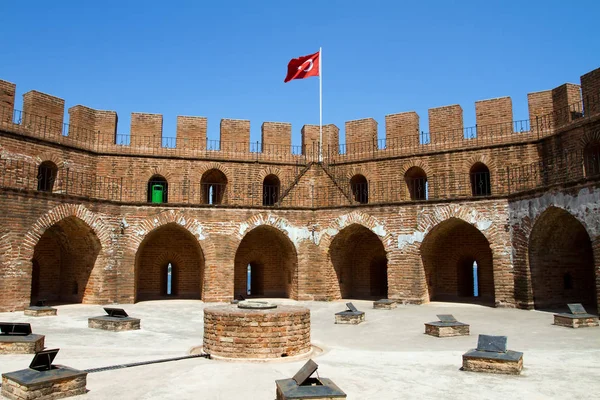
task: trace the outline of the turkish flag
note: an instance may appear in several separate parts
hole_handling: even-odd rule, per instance
[[[320,52],[318,52],[313,54],[299,57],[291,60],[288,64],[288,70],[287,75],[284,81],[286,83],[294,79],[303,79],[309,77],[315,76],[319,76],[320,70]]]

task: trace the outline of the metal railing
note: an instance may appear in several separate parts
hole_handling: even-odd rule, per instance
[[[313,208],[365,204],[399,203],[420,200],[425,201],[496,196],[505,196],[555,185],[581,181],[585,179],[600,179],[600,146],[596,145],[582,150],[559,153],[545,158],[540,161],[518,166],[508,166],[496,170],[467,173],[451,173],[414,177],[400,177],[396,179],[353,183],[347,178],[339,177],[323,185],[294,185],[284,192],[281,185],[266,185],[260,182],[252,183],[214,183],[186,180],[167,182],[162,180],[138,181],[128,178],[107,177],[68,168],[61,168],[51,172],[35,164],[20,160],[0,159],[0,187],[45,192],[55,195],[65,195],[82,196],[87,198],[131,203],[207,205],[214,206],[287,207]],[[152,196],[154,189],[166,192],[157,197]]]

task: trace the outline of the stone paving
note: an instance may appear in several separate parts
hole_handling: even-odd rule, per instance
[[[600,390],[600,327],[572,329],[552,325],[553,312],[497,309],[471,304],[433,302],[425,305],[401,305],[391,310],[373,310],[371,301],[352,301],[360,311],[366,311],[366,321],[359,325],[334,325],[334,314],[345,309],[345,302],[299,302],[282,299],[272,299],[274,303],[301,305],[311,309],[312,342],[324,351],[314,357],[320,376],[331,379],[352,399],[566,399],[588,399],[597,397]],[[61,349],[54,363],[84,369],[187,355],[192,348],[202,345],[204,303],[200,301],[171,300],[122,305],[131,317],[141,318],[141,330],[122,332],[103,331],[87,328],[88,317],[103,314],[102,305],[58,305],[58,317],[27,317],[22,312],[0,313],[0,321],[30,322],[34,333],[46,335],[46,347]],[[74,399],[275,399],[275,380],[292,377],[305,361],[245,362],[219,361],[197,358],[88,374],[87,394]],[[478,334],[508,335],[508,349],[524,352],[524,368],[520,376],[493,375],[460,371],[462,354],[476,346]],[[424,334],[424,323],[437,320],[436,314],[453,314],[459,321],[471,324],[471,336],[438,338]],[[0,355],[0,373],[26,368],[31,360],[31,355]]]

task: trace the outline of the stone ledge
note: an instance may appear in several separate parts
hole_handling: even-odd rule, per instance
[[[88,327],[91,328],[107,330],[112,331],[117,331],[140,330],[140,319],[128,317],[120,317],[100,316],[98,317],[92,317],[88,319]]]
[[[44,349],[45,335],[31,334],[25,336],[11,335],[0,335],[0,354],[33,354]]]
[[[86,386],[87,380],[87,372],[77,370],[67,367],[59,365],[54,365],[52,370],[46,371],[39,371],[31,369],[21,370],[2,374],[2,396],[15,400],[27,400],[31,399],[42,400],[50,400],[79,395],[87,392]]]

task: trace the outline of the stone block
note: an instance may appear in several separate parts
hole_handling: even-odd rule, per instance
[[[88,327],[91,328],[107,330],[112,331],[121,331],[136,330],[140,329],[140,319],[136,318],[128,317],[120,317],[102,316],[97,317],[92,317],[88,319]]]
[[[44,347],[45,335],[30,334],[25,336],[17,335],[0,335],[0,354],[33,354],[43,349]]]
[[[57,314],[57,309],[52,307],[42,306],[44,307],[36,306],[32,306],[24,310],[24,315],[29,316],[33,316],[37,317],[44,316],[56,316]]]
[[[326,400],[342,398],[346,398],[347,396],[342,390],[329,379],[325,378],[316,379],[310,377],[306,385],[298,385],[294,379],[290,379],[276,380],[276,399],[279,400],[303,399],[320,400]]]
[[[589,314],[571,314],[565,313],[563,314],[554,314],[554,325],[573,328],[590,327],[594,327],[599,326],[599,320],[597,316]]]
[[[523,367],[523,353],[510,350],[500,353],[472,349],[463,355],[462,370],[476,372],[483,372],[501,374],[519,375]]]
[[[9,399],[18,400],[28,400],[32,399],[41,400],[49,400],[62,398],[84,394],[86,393],[87,372],[82,371],[59,365],[54,365],[49,371],[39,371],[32,369],[26,369],[2,374],[2,388],[1,395]]]
[[[376,309],[383,309],[388,310],[392,309],[397,308],[397,304],[395,301],[387,299],[382,299],[373,302],[373,308]]]
[[[470,325],[459,322],[451,322],[433,321],[435,322],[425,323],[425,334],[437,337],[442,337],[465,336],[470,335]]]
[[[361,311],[344,311],[335,314],[335,324],[359,324],[365,321],[365,313]]]

